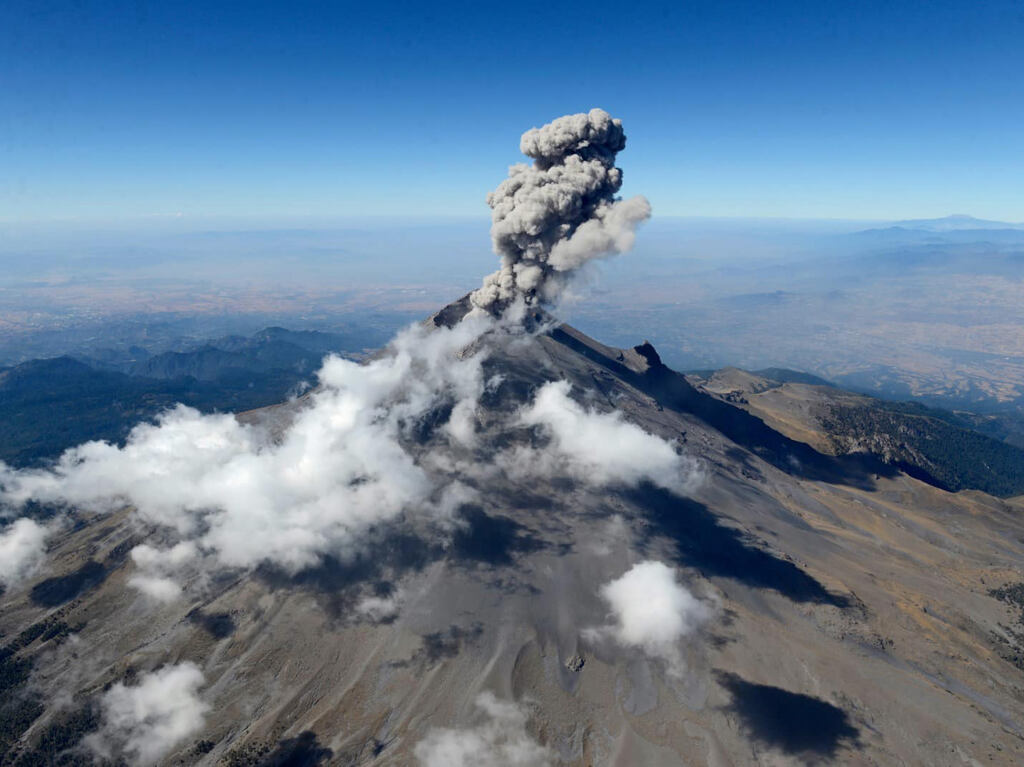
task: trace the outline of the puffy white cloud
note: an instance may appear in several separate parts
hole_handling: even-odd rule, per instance
[[[527,715],[521,707],[511,702],[499,701],[491,692],[484,692],[476,699],[476,706],[486,715],[486,721],[477,726],[463,729],[436,729],[431,731],[415,746],[415,755],[423,767],[542,767],[553,763],[553,753],[530,736],[526,729]]]
[[[28,518],[19,518],[0,531],[0,583],[12,585],[38,571],[45,558],[46,540],[49,534],[47,528]]]
[[[325,552],[344,556],[370,527],[416,510],[446,517],[469,496],[469,488],[434,477],[418,465],[406,445],[415,440],[418,421],[445,403],[453,403],[457,421],[447,430],[451,440],[472,441],[472,414],[485,383],[480,368],[486,351],[464,351],[495,324],[490,318],[475,316],[447,329],[408,328],[392,342],[389,353],[363,365],[335,357],[326,359],[318,375],[321,384],[276,440],[265,430],[241,423],[231,415],[205,415],[180,405],[152,422],[135,426],[123,447],[95,441],[67,450],[52,469],[16,471],[0,463],[0,488],[3,501],[16,504],[32,499],[105,512],[131,504],[143,520],[175,530],[188,545],[165,553],[143,546],[132,555],[140,571],[132,585],[163,601],[174,597],[172,574],[203,557],[220,566],[249,568],[267,560],[293,572],[314,565]]]
[[[142,574],[136,574],[129,578],[129,585],[137,589],[147,596],[158,602],[166,603],[173,602],[182,595],[182,587],[173,577]]]
[[[693,460],[679,454],[668,442],[623,419],[619,412],[604,413],[588,410],[570,397],[571,386],[566,380],[546,384],[538,390],[532,403],[520,412],[520,422],[525,425],[538,426],[551,438],[547,450],[520,449],[509,464],[513,470],[535,472],[561,470],[583,480],[600,485],[619,483],[630,484],[646,479],[676,492],[688,492],[700,480],[700,474]]]
[[[129,578],[129,584],[154,600],[160,602],[172,602],[182,595],[182,588],[176,578],[185,572],[197,570],[203,563],[203,555],[195,542],[186,540],[166,549],[158,549],[147,544],[140,544],[131,550],[131,557],[138,571]]]
[[[397,615],[401,604],[403,595],[401,591],[397,591],[385,597],[373,596],[366,596],[357,603],[355,607],[357,612],[374,621],[384,621]]]
[[[468,447],[473,447],[476,443],[476,427],[475,418],[476,402],[472,399],[466,399],[457,403],[454,407],[445,428],[450,437],[458,443]]]
[[[520,448],[482,463],[464,449],[475,447],[479,396],[501,379],[484,380],[483,362],[493,344],[519,344],[524,334],[508,312],[500,322],[481,312],[448,329],[414,326],[396,337],[387,353],[363,365],[331,357],[318,373],[320,386],[294,408],[291,422],[265,428],[244,424],[230,415],[203,415],[182,405],[132,429],[123,447],[95,441],[67,450],[53,468],[16,471],[0,463],[0,502],[17,504],[30,500],[107,512],[131,505],[141,520],[170,531],[177,540],[164,550],[145,543],[133,549],[130,584],[151,599],[165,603],[180,597],[183,582],[202,585],[211,571],[226,568],[252,568],[268,561],[293,573],[316,564],[327,554],[343,558],[358,551],[372,529],[402,516],[424,515],[437,530],[452,529],[460,506],[476,500],[488,477],[501,470],[524,479],[563,472],[599,486],[648,480],[681,492],[694,482],[694,466],[668,443],[617,415],[588,410],[572,399],[567,381],[541,386],[532,402],[502,424],[507,427],[537,426],[549,436],[542,449]],[[24,553],[3,563],[13,573],[22,573],[42,556],[42,532],[26,520],[10,530],[10,546]],[[419,452],[425,423],[433,427],[433,438],[453,448]],[[385,617],[387,604],[369,604],[364,612]]]
[[[610,607],[613,624],[602,628],[585,630],[584,635],[594,640],[609,636],[621,645],[640,648],[649,655],[663,659],[668,663],[670,672],[678,675],[683,669],[679,645],[680,640],[694,632],[710,615],[710,608],[695,597],[683,586],[677,582],[675,571],[661,562],[649,560],[635,565],[623,575],[601,587],[600,594]]]
[[[201,730],[209,706],[200,699],[197,691],[204,683],[204,676],[195,664],[187,662],[165,667],[143,676],[136,685],[114,684],[102,697],[103,722],[100,731],[86,738],[84,743],[105,759],[114,754],[126,756],[132,764],[147,765],[155,763],[190,736]]]

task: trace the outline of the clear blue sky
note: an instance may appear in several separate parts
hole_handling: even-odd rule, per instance
[[[8,0],[0,4],[0,221],[76,218],[82,221],[161,217],[389,215],[487,215],[483,199],[518,156],[518,134],[559,115],[601,106],[624,120],[630,144],[620,158],[628,194],[645,193],[660,215],[898,218],[964,214],[1024,221],[1024,2],[794,2],[562,3],[136,2]]]

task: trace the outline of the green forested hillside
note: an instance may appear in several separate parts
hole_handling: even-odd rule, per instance
[[[0,460],[20,466],[56,456],[66,448],[91,439],[120,440],[136,424],[179,402],[206,411],[246,410],[282,401],[301,379],[297,374],[289,371],[269,371],[256,376],[213,382],[198,381],[191,377],[162,380],[129,376],[122,373],[94,369],[69,357],[34,360],[0,372]]]
[[[1024,493],[1024,449],[998,440],[964,427],[959,416],[910,403],[889,403],[875,401],[869,406],[831,404],[821,423],[837,452],[868,451],[907,471],[948,490],[978,489],[996,496],[1007,497]]]

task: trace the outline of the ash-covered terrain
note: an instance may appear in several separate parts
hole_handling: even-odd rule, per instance
[[[729,400],[735,382],[691,381],[665,366],[652,344],[613,349],[556,320],[559,293],[592,259],[628,249],[649,208],[643,199],[619,200],[622,124],[597,109],[524,134],[522,149],[535,163],[515,167],[490,199],[501,268],[476,291],[407,330],[365,363],[328,356],[311,391],[290,402],[233,417],[177,408],[135,428],[122,444],[85,443],[44,468],[0,468],[6,527],[0,532],[2,732],[5,764],[399,765],[1016,764],[1024,760],[1024,503],[971,490],[953,493],[905,473],[883,452],[826,446],[820,420],[791,418],[800,407],[755,410],[753,393]]]

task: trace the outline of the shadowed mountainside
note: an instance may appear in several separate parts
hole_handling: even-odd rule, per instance
[[[934,485],[953,492],[968,489],[980,490],[1000,497],[1012,497],[1024,493],[1024,448],[990,437],[971,428],[975,419],[913,403],[889,402],[786,375],[772,378],[769,370],[754,374],[728,367],[720,371],[690,376],[702,392],[758,417],[782,433],[809,444],[826,455],[871,457]]]

